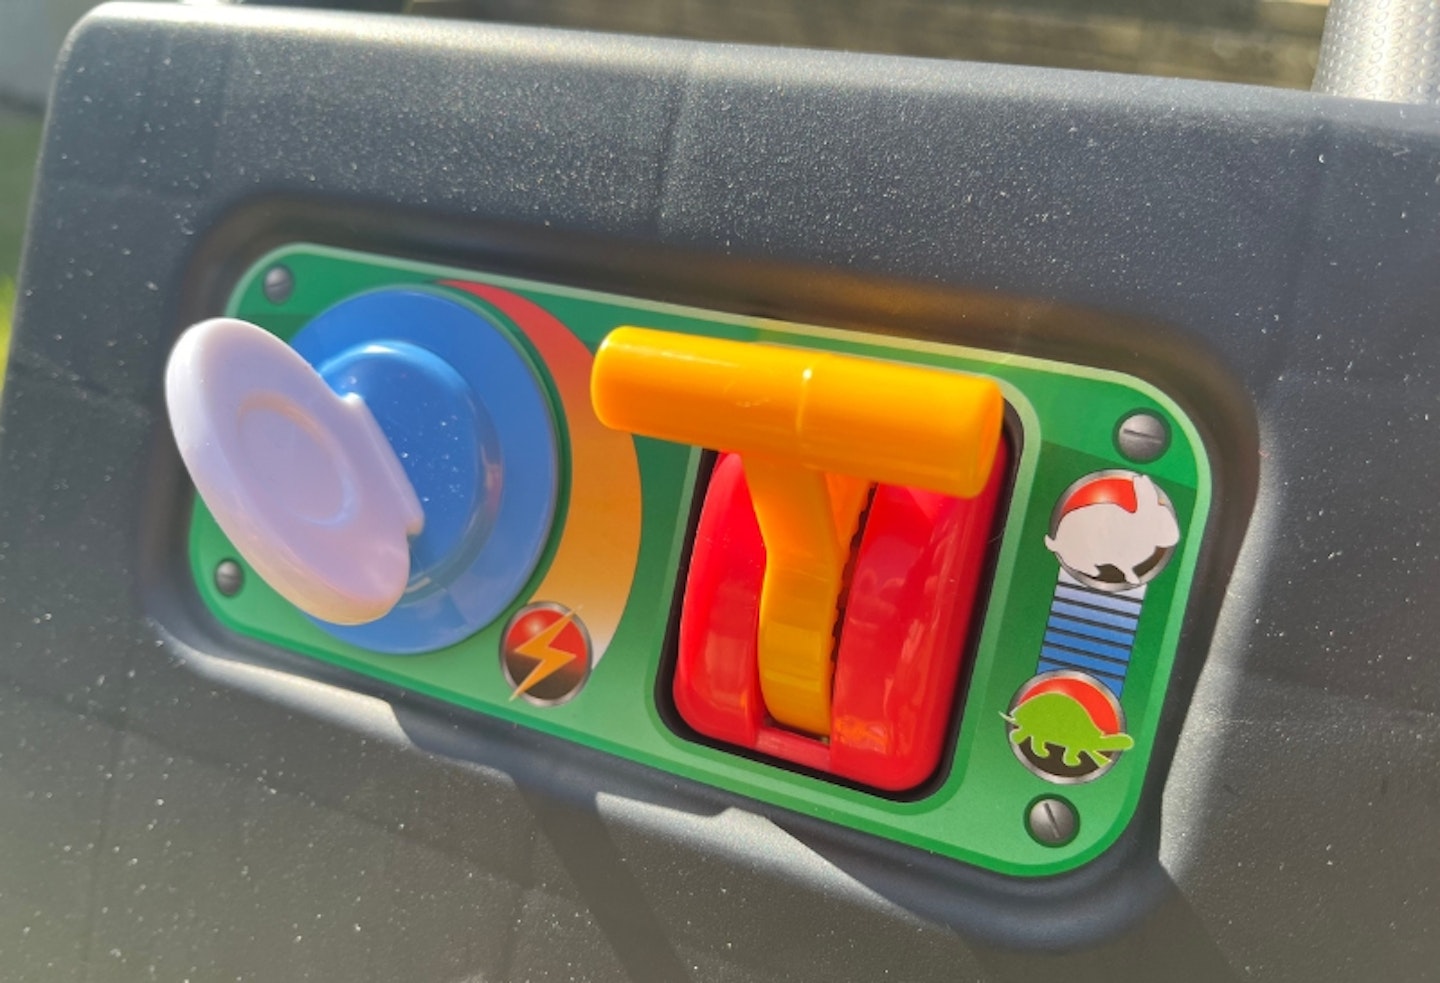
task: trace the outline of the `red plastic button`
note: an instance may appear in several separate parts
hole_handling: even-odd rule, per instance
[[[989,536],[1006,470],[1007,452],[1002,441],[987,487],[972,500],[882,483],[877,486],[854,562],[836,649],[832,725],[827,740],[779,727],[768,716],[760,693],[756,643],[766,555],[739,455],[722,454],[711,476],[695,537],[681,616],[674,697],[678,711],[689,726],[708,737],[885,791],[903,791],[921,784],[938,768],[956,696]]]

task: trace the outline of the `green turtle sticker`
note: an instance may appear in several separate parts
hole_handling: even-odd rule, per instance
[[[1067,784],[1091,781],[1110,769],[1121,752],[1134,748],[1134,739],[1124,731],[1123,713],[1112,691],[1092,677],[1078,671],[1049,672],[1032,678],[1016,695],[1008,712],[1000,715],[1009,727],[1009,740],[1019,760],[1038,776],[1054,783]]]

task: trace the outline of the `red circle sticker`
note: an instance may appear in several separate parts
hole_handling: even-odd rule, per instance
[[[537,706],[554,706],[572,699],[586,684],[591,670],[592,648],[588,632],[577,614],[563,605],[551,602],[537,602],[522,608],[506,625],[500,647],[501,663],[505,678],[511,690],[511,699],[521,698]]]

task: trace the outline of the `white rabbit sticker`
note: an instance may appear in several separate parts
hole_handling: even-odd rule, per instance
[[[1057,510],[1058,521],[1052,523],[1052,534],[1045,537],[1045,545],[1068,571],[1097,587],[1110,590],[1128,590],[1153,578],[1165,564],[1169,551],[1179,542],[1180,532],[1173,506],[1148,476],[1127,472],[1106,472],[1085,478],[1067,491]],[[1105,577],[1104,567],[1111,567],[1123,578],[1123,584]]]

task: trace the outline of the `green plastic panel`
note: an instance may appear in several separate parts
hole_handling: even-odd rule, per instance
[[[424,285],[474,306],[505,327],[542,370],[561,430],[562,488],[552,540],[529,584],[504,615],[467,640],[443,650],[412,656],[381,655],[342,644],[278,596],[247,569],[240,592],[228,597],[215,587],[216,565],[241,558],[199,502],[193,513],[189,552],[195,582],[207,606],[223,624],[243,634],[481,714],[498,717],[733,792],[1010,875],[1039,877],[1072,869],[1101,854],[1131,822],[1149,761],[1210,506],[1210,470],[1197,431],[1172,400],[1143,381],[1116,372],[968,348],[730,315],[296,243],[266,256],[239,281],[225,313],[250,320],[288,340],[316,314],[355,294],[386,287]],[[590,357],[608,332],[622,325],[825,349],[981,373],[998,380],[1008,401],[1018,456],[998,525],[999,543],[970,671],[964,679],[956,745],[947,769],[917,797],[887,797],[695,742],[672,729],[656,699],[702,455],[693,448],[619,434],[601,428],[588,407]],[[1084,782],[1052,782],[1021,761],[1006,720],[1017,693],[1038,674],[1061,567],[1045,541],[1055,530],[1057,505],[1079,480],[1112,471],[1143,474],[1167,497],[1181,534],[1162,569],[1145,585],[1119,701],[1131,749],[1080,758],[1081,767],[1106,765]],[[517,698],[502,657],[507,627],[519,612],[574,612],[584,629],[590,662],[560,701]],[[1079,818],[1074,837],[1059,845],[1045,845],[1030,834],[1026,818],[1031,804],[1048,795],[1065,800]],[[1143,464],[1121,452],[1120,424],[1138,413],[1162,423],[1164,452]],[[266,298],[264,274],[279,264],[290,270],[294,287],[280,303]]]

